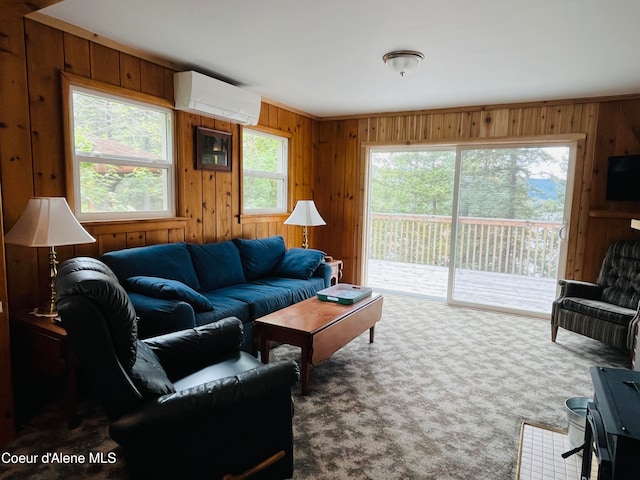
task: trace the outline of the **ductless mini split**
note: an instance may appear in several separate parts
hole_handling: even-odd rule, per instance
[[[261,104],[260,96],[216,79],[194,71],[174,72],[174,89],[175,109],[197,114],[207,116],[245,125],[257,125],[259,117]]]

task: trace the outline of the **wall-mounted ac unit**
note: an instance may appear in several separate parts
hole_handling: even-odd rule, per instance
[[[261,104],[261,97],[257,95],[216,79],[207,76],[194,71],[174,72],[174,92],[175,108],[197,114],[222,119],[228,121],[245,125],[257,125],[259,117]]]

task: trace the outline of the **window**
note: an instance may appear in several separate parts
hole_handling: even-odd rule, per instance
[[[174,200],[173,147],[173,113],[171,109],[121,96],[117,96],[75,85],[69,85],[69,112],[71,151],[73,159],[74,212],[80,220],[119,219],[169,217],[175,214]]]
[[[288,147],[289,141],[288,137],[260,131],[243,129],[243,207],[244,213],[252,214],[265,213],[282,213],[287,211],[288,167]]]

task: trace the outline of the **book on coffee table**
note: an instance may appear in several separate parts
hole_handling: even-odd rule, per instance
[[[355,303],[367,297],[372,295],[372,288],[343,283],[318,291],[317,294],[319,300],[333,302],[350,305]]]

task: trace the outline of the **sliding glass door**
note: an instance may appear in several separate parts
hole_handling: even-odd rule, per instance
[[[559,265],[564,265],[564,250],[567,179],[571,149],[566,146],[549,146],[460,148],[459,155],[455,248],[455,258],[450,280],[450,300],[454,302],[487,305],[503,309],[543,313],[549,313],[556,290]]]
[[[447,296],[454,183],[456,152],[454,148],[405,148],[377,149],[370,151],[368,231],[367,240],[366,284],[381,290],[390,290],[445,300]]]
[[[564,260],[564,241],[568,215],[567,188],[575,147],[570,143],[557,144],[445,146],[412,147],[373,149],[369,151],[368,233],[366,240],[365,283],[378,289],[423,296],[460,304],[483,305],[495,309],[543,314],[549,314]]]

